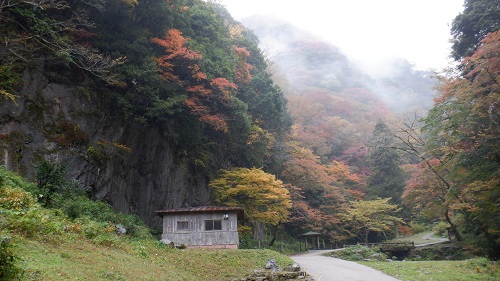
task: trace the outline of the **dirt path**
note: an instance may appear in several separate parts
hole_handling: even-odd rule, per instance
[[[311,253],[292,256],[290,257],[311,275],[312,275],[315,281],[399,281],[399,280],[381,272],[357,263],[330,257],[327,257],[320,255],[326,251],[312,251]]]

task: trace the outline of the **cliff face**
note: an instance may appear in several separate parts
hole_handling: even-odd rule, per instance
[[[32,178],[34,170],[33,164],[42,159],[46,159],[64,163],[68,169],[70,179],[77,179],[81,186],[90,188],[95,199],[104,200],[121,212],[138,214],[150,227],[156,227],[161,223],[160,218],[154,216],[154,210],[185,206],[208,205],[210,200],[205,178],[191,171],[185,163],[175,155],[166,138],[159,128],[143,126],[114,116],[112,106],[101,98],[94,100],[90,94],[83,89],[57,83],[53,83],[38,72],[26,71],[23,76],[23,86],[15,103],[8,101],[1,101],[0,114],[0,164],[12,170]]]

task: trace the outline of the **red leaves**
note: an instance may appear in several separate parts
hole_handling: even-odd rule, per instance
[[[225,97],[229,97],[231,89],[232,90],[236,90],[237,88],[236,84],[233,83],[228,81],[226,78],[215,78],[211,80],[210,85],[214,88],[220,91]]]
[[[183,72],[182,67],[187,65],[187,69],[189,69],[193,78],[198,79],[206,78],[206,75],[200,72],[200,68],[195,62],[202,59],[202,55],[192,50],[188,49],[185,45],[189,40],[182,36],[182,32],[176,29],[171,29],[167,31],[164,39],[156,38],[151,39],[152,42],[165,48],[165,55],[156,58],[156,62],[160,66],[160,70],[162,77],[165,81],[174,82],[180,85],[183,83],[179,78],[179,75],[173,74],[177,72]]]
[[[235,51],[238,57],[238,63],[236,69],[236,75],[235,80],[239,83],[245,84],[251,81],[252,75],[251,77],[250,71],[253,67],[245,61],[250,57],[250,55],[249,51],[242,47],[237,47],[236,46]]]
[[[197,116],[199,121],[209,125],[213,130],[225,132],[229,129],[224,114],[219,113],[220,109],[226,107],[230,100],[231,91],[236,90],[238,86],[224,78],[215,78],[208,80],[207,75],[202,72],[199,62],[202,58],[202,55],[186,46],[189,39],[183,37],[182,32],[176,29],[171,29],[166,32],[165,38],[152,38],[152,42],[165,48],[165,55],[156,58],[156,61],[160,68],[160,73],[163,79],[168,82],[172,82],[184,88],[189,97],[186,99],[185,104],[190,110],[193,115]],[[238,52],[244,60],[250,55],[244,48],[240,48]]]

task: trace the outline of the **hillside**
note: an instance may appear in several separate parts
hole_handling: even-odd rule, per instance
[[[342,51],[325,40],[298,28],[289,23],[267,16],[253,16],[242,20],[243,24],[255,32],[260,39],[261,45],[278,68],[277,73],[281,73],[287,81],[282,81],[290,85],[284,89],[293,89],[286,94],[304,95],[315,89],[320,89],[334,95],[343,96],[352,102],[363,102],[362,97],[349,97],[347,90],[362,88],[369,92],[377,102],[381,102],[396,114],[402,114],[418,109],[429,109],[432,105],[435,92],[433,88],[437,82],[432,71],[418,70],[409,62],[403,59],[395,59],[387,62],[385,66],[377,71],[366,71],[342,53]],[[358,112],[362,110],[354,110]]]
[[[112,211],[110,207],[99,202],[93,202],[78,194],[77,190],[66,188],[61,192],[66,194],[64,200],[55,200],[51,208],[43,207],[41,203],[37,203],[34,194],[41,192],[36,185],[0,167],[0,280],[181,280],[231,280],[248,276],[258,269],[262,269],[269,259],[275,259],[281,268],[293,263],[289,258],[271,250],[242,250],[174,249],[159,242],[157,238],[151,235],[145,225],[133,216],[128,216]],[[115,224],[121,224],[127,228],[127,234],[119,235],[115,234]]]

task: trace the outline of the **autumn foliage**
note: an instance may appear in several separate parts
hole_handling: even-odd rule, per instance
[[[160,68],[160,74],[165,81],[174,83],[184,88],[188,95],[185,104],[200,121],[211,126],[214,130],[226,132],[228,130],[227,117],[222,113],[220,113],[222,108],[230,106],[231,102],[231,92],[237,90],[237,86],[223,77],[208,79],[206,74],[202,71],[199,63],[202,58],[202,55],[188,47],[188,41],[178,29],[169,29],[164,38],[153,38],[152,42],[164,48],[165,55],[156,58],[156,62]],[[251,78],[248,73],[247,79]]]
[[[246,216],[249,222],[254,224],[261,223],[272,225],[276,225],[288,221],[289,210],[291,206],[290,193],[283,185],[282,181],[277,180],[275,176],[267,173],[260,169],[254,168],[250,169],[246,168],[237,168],[230,170],[222,170],[219,177],[210,182],[210,186],[213,191],[215,201],[222,205],[244,207]]]
[[[435,105],[425,119],[424,133],[428,136],[425,146],[426,157],[412,176],[404,193],[405,199],[427,213],[443,214],[450,225],[457,233],[457,239],[463,234],[473,237],[479,247],[484,249],[490,257],[499,258],[500,225],[490,218],[498,217],[500,210],[498,203],[500,186],[500,167],[498,159],[500,159],[500,112],[499,108],[500,90],[500,31],[487,35],[473,55],[464,59],[461,66],[462,75],[445,78],[439,88],[440,94],[435,100]]]

